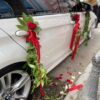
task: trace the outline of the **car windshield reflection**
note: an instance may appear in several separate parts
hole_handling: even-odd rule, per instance
[[[6,17],[10,17],[14,15],[13,12],[13,10],[9,4],[5,1],[4,0],[0,0],[0,17],[3,17],[1,18]]]

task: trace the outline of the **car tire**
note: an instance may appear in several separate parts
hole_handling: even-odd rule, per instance
[[[30,95],[31,83],[31,79],[28,73],[23,70],[22,67],[24,63],[18,63],[16,64],[15,64],[5,67],[4,68],[0,70],[0,100],[32,100],[31,96]]]

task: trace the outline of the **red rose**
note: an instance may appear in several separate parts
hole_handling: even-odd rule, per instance
[[[29,29],[34,29],[38,26],[32,22],[28,22],[27,25]]]
[[[79,21],[80,17],[80,15],[79,14],[75,14],[74,16],[73,14],[73,18],[77,23]]]
[[[69,84],[73,84],[74,83],[70,80],[68,79],[65,81]]]
[[[61,80],[62,78],[62,76],[59,76],[54,79],[58,80]]]

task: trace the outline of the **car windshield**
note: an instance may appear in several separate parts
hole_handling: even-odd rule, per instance
[[[0,0],[0,18],[6,18],[13,17],[22,16],[20,15],[24,12],[28,14],[35,15],[35,16],[38,15],[43,15],[52,14],[63,13],[67,13],[69,12],[71,7],[76,4],[74,3],[76,2],[74,2],[71,0]]]

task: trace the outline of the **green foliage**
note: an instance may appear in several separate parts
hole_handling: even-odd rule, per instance
[[[38,35],[40,33],[41,29],[42,28],[38,27],[33,31],[36,32]]]
[[[29,68],[31,70],[30,73],[31,71],[30,75],[32,79],[33,86],[32,87],[32,91],[33,93],[35,89],[39,87],[40,83],[41,83],[43,87],[46,83],[47,85],[48,80],[47,73],[45,68],[42,63],[38,64],[37,58],[38,60],[37,56],[37,52],[36,49],[32,43],[30,42],[32,41],[28,42],[27,43],[28,47],[27,51],[26,64],[22,67],[24,67],[25,70],[26,68],[26,72]],[[26,15],[24,12],[22,15],[22,18],[17,18],[20,24],[21,25],[17,25],[17,29],[18,28],[21,30],[28,31],[27,22],[31,22],[30,21],[36,24],[37,24],[37,28],[31,31],[37,32],[35,33],[38,35],[40,33],[41,29],[39,26],[39,23],[36,21],[34,21],[31,15]]]
[[[29,20],[29,16],[24,13],[22,15],[23,20],[27,23]]]
[[[21,18],[17,18],[17,20],[18,20],[20,24],[25,25],[26,24]]]
[[[21,30],[28,31],[27,22],[32,22],[36,24],[37,26],[38,27],[34,30],[37,34],[38,35],[40,33],[41,29],[39,26],[39,25],[38,21],[34,21],[31,15],[26,15],[24,12],[22,15],[22,18],[17,18],[17,19],[20,24],[21,25],[16,25],[18,29],[19,28]]]
[[[32,43],[30,43],[27,52],[28,55],[27,55],[27,62],[29,67],[32,69],[32,73],[31,73],[33,75],[34,78],[33,78],[33,89],[32,89],[34,91],[35,88],[39,87],[41,80],[40,80],[40,72],[42,76],[42,85],[44,85],[45,83],[47,83],[48,80],[48,78],[47,78],[47,73],[46,70],[42,64],[38,65],[38,62],[37,62],[37,54],[36,54],[36,51],[35,48]],[[39,68],[39,69],[38,69]],[[40,70],[39,70],[40,69]]]
[[[28,31],[28,27],[25,25],[26,26],[22,25],[17,25],[17,29],[18,28],[21,30]]]
[[[29,14],[28,19],[29,21],[34,22],[32,16],[30,15]]]
[[[85,19],[84,28],[82,33],[84,38],[84,42],[86,46],[87,45],[89,38],[89,32],[90,34],[89,27],[90,15],[89,11],[88,13],[87,11],[85,14]]]
[[[79,36],[81,36],[81,29],[79,28],[75,38],[75,43],[76,43]]]

